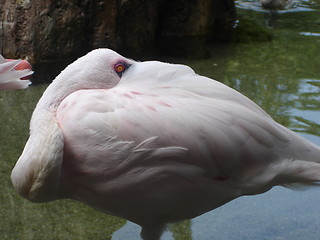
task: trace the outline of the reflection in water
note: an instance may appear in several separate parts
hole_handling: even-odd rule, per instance
[[[294,131],[306,133],[314,135],[320,136],[320,93],[320,79],[301,79],[299,86],[299,90],[297,94],[298,100],[293,100],[295,103],[295,109],[292,110],[292,123],[291,127]]]
[[[253,10],[259,12],[263,12],[264,14],[265,22],[266,26],[272,27],[276,27],[278,18],[281,18],[281,14],[293,12],[312,11],[318,8],[318,4],[313,2],[315,1],[301,0],[294,0],[284,1],[288,3],[286,4],[285,4],[283,8],[272,10],[263,8],[259,0],[237,0],[236,2],[235,0],[236,6],[240,9]],[[277,0],[274,2],[278,2]]]
[[[314,11],[315,9],[319,9],[319,5],[316,1],[308,0],[289,0],[289,3],[282,9],[278,9],[279,12],[293,12],[310,11]],[[238,9],[253,10],[259,12],[269,12],[269,10],[263,9],[261,5],[259,1],[260,0],[235,0],[236,5]]]
[[[171,224],[169,227],[170,230],[173,234],[174,239],[177,240],[192,240],[191,224],[191,220],[188,220],[178,223]]]
[[[280,123],[300,133],[315,143],[320,144],[320,50],[319,23],[320,1],[300,1],[299,5],[292,9],[285,10],[279,15],[276,27],[272,29],[274,36],[272,41],[237,43],[225,49],[217,49],[213,51],[214,57],[209,60],[186,62],[199,73],[219,80],[243,93],[256,102]],[[139,240],[139,227],[133,224],[125,224],[124,220],[99,213],[73,201],[58,201],[48,204],[33,204],[22,199],[13,191],[9,176],[12,168],[22,149],[28,134],[28,124],[33,108],[46,86],[39,85],[23,91],[9,92],[0,92],[1,129],[0,134],[1,143],[0,152],[0,179],[1,183],[0,202],[0,240],[27,240],[36,239],[59,240],[85,240],[89,239],[102,240],[121,240],[126,239]],[[241,198],[193,220],[170,225],[162,240],[209,240],[213,239],[217,240],[298,239],[317,239],[320,233],[318,225],[320,208],[319,201],[320,193],[317,189],[300,193],[281,188],[276,189],[259,196]],[[246,15],[254,22],[265,27],[263,16],[264,12],[258,5],[258,1],[237,1],[239,15]],[[249,9],[245,4],[254,6]]]
[[[316,33],[306,32],[300,32],[300,35],[309,36],[311,36],[320,37],[320,33]]]

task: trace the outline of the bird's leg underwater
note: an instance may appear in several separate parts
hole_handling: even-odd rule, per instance
[[[140,235],[143,240],[160,240],[162,234],[166,228],[166,225],[164,224],[160,224],[156,225],[143,225],[142,228]]]

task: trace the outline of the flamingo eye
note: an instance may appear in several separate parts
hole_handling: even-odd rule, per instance
[[[130,65],[127,64],[123,62],[119,62],[115,64],[114,67],[115,72],[117,73],[119,77],[121,77],[123,73]]]

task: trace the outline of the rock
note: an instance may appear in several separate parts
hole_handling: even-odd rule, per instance
[[[84,31],[85,18],[81,8],[72,2],[78,1],[55,1],[51,0],[41,1],[19,0],[21,1],[8,1],[4,0],[1,11],[2,28],[1,41],[1,47],[3,54],[7,57],[27,57],[31,63],[44,61],[68,57],[73,55],[77,52],[82,52]]]
[[[18,0],[2,0],[0,8],[0,45],[3,55],[12,58],[27,58],[32,64],[64,59],[73,59],[95,48],[102,47],[108,47],[132,57],[143,56],[149,53],[165,53],[170,55],[181,56],[188,54],[188,50],[202,56],[202,51],[206,49],[204,45],[208,42],[226,40],[230,34],[235,18],[234,0],[155,0],[151,1],[139,0],[99,0],[95,1],[83,0]]]
[[[181,56],[185,55],[193,57],[200,58],[206,55],[207,51],[205,47],[208,42],[224,42],[230,38],[232,29],[235,21],[235,7],[233,1],[223,0],[208,1],[188,0],[168,0],[163,2],[160,10],[158,38],[158,44],[165,53],[177,56]]]

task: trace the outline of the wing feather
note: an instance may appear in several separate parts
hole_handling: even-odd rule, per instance
[[[81,90],[73,93],[64,99],[57,110],[57,118],[65,139],[65,144],[61,183],[71,198],[79,199],[94,207],[109,211],[136,222],[141,220],[131,218],[128,214],[132,209],[127,209],[119,203],[128,197],[133,205],[143,206],[151,212],[144,211],[147,216],[157,209],[165,208],[164,217],[173,220],[193,217],[223,204],[243,194],[256,194],[268,190],[275,184],[295,182],[299,177],[290,177],[300,169],[309,167],[300,165],[299,159],[312,159],[320,152],[318,148],[277,123],[257,105],[247,98],[234,90],[214,80],[196,75],[190,67],[156,62],[143,62],[132,65],[122,77],[118,85],[111,89],[89,90]],[[296,162],[289,173],[285,171],[283,162]],[[312,175],[309,179],[314,180],[314,171],[305,175]],[[201,200],[210,197],[210,202]],[[202,202],[195,206],[194,202]]]
[[[83,90],[75,92],[65,99],[60,106],[57,113],[58,121],[70,145],[73,145],[74,153],[92,159],[100,159],[102,155],[110,161],[114,159],[124,158],[136,147],[141,146],[151,138],[154,145],[153,149],[167,148],[167,151],[158,151],[168,157],[171,153],[172,157],[178,148],[188,149],[188,157],[175,160],[204,168],[209,176],[215,176],[227,172],[231,176],[236,169],[248,167],[245,163],[249,164],[260,155],[261,162],[272,159],[268,151],[279,142],[287,142],[290,134],[283,128],[279,127],[261,108],[234,90],[218,82],[197,75],[187,67],[183,66],[184,77],[176,77],[177,67],[162,76],[172,78],[171,83],[167,78],[161,79],[149,76],[149,81],[132,78],[122,79],[118,85],[112,89],[106,90]],[[118,142],[125,143],[132,146],[127,149],[120,147],[116,150],[110,151],[108,146]],[[109,139],[114,139],[111,144]]]

